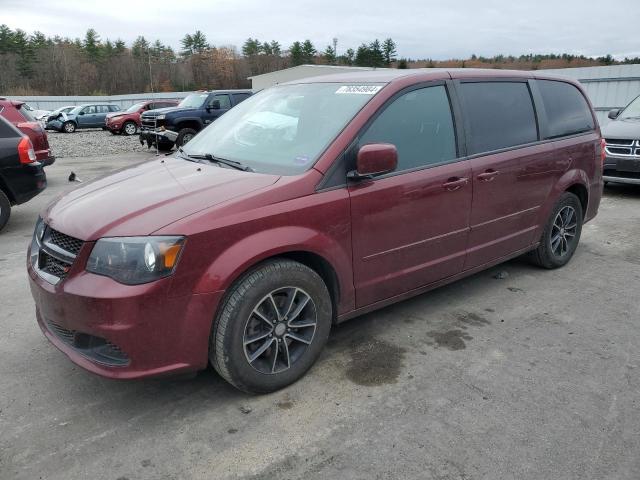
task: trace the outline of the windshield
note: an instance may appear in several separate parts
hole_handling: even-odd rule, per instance
[[[178,106],[181,107],[192,108],[196,108],[201,107],[204,103],[209,94],[207,93],[199,93],[195,94],[191,94],[185,98],[180,102]]]
[[[640,96],[638,96],[623,110],[619,116],[620,119],[629,118],[640,118]]]
[[[259,172],[287,175],[299,174],[309,169],[328,146],[362,107],[382,88],[382,84],[352,85],[333,83],[314,83],[277,86],[263,91],[251,97],[229,111],[192,139],[184,148],[187,154],[209,154],[244,164]]]
[[[27,121],[35,121],[35,119],[33,115],[33,110],[27,105],[29,104],[22,104],[22,105],[18,107],[20,111]]]
[[[139,103],[133,105],[126,110],[126,112],[136,112],[141,109],[145,106],[145,103]]]
[[[76,115],[85,107],[82,105],[74,107],[72,110],[71,109],[68,113]]]

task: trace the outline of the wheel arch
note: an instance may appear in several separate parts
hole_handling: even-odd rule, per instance
[[[191,128],[199,132],[202,128],[202,120],[195,118],[184,118],[186,119],[181,119],[175,123],[176,133],[185,128]]]
[[[214,291],[226,291],[241,278],[265,262],[277,258],[284,258],[299,262],[315,271],[325,282],[332,299],[334,319],[346,309],[352,309],[355,303],[355,297],[353,289],[350,252],[345,251],[335,240],[319,232],[313,232],[306,228],[278,228],[262,232],[245,238],[219,253],[200,278],[195,288],[196,293],[204,293]],[[265,245],[275,245],[275,239],[288,239],[288,243],[265,249]]]
[[[580,183],[574,183],[565,189],[565,192],[570,192],[577,196],[580,201],[583,212],[583,216],[586,215],[587,210],[588,206],[589,196],[588,188],[584,184]]]

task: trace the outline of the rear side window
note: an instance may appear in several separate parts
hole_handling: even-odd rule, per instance
[[[547,120],[547,130],[545,138],[555,138],[567,135],[591,131],[595,128],[593,117],[585,98],[579,90],[571,84],[559,81],[543,80],[536,80],[542,98]]]
[[[521,82],[500,82],[493,82],[461,83],[461,89],[464,106],[464,111],[468,132],[468,153],[472,155],[534,142],[538,139],[536,118],[531,96],[527,83]]]
[[[398,170],[404,170],[432,164],[444,163],[457,157],[453,119],[447,92],[444,86],[433,86],[410,91],[397,98],[377,117],[360,138],[359,145],[374,143],[390,143],[396,146],[398,153]]]
[[[247,93],[234,93],[233,95],[234,103],[237,104],[238,104],[247,99],[250,95]]]

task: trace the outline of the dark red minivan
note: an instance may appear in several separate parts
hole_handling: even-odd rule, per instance
[[[246,392],[269,392],[299,379],[312,366],[328,338],[331,325],[434,288],[525,253],[544,269],[566,265],[577,247],[583,223],[596,216],[602,191],[602,146],[598,124],[580,84],[534,72],[429,69],[360,72],[303,80],[263,90],[228,112],[173,155],[142,164],[83,185],[50,205],[38,221],[29,253],[28,270],[39,323],[47,338],[81,367],[109,378],[135,378],[199,370],[211,363],[226,380]]]

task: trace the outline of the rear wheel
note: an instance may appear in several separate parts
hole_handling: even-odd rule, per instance
[[[583,220],[583,212],[581,203],[577,196],[569,192],[565,192],[560,198],[553,209],[547,222],[537,249],[530,253],[530,257],[534,263],[544,268],[551,269],[563,266],[571,259],[579,243]]]
[[[286,259],[276,259],[263,264],[240,279],[230,290],[221,308],[215,323],[210,346],[210,360],[217,372],[238,389],[251,393],[265,393],[280,389],[296,381],[304,375],[317,359],[327,340],[331,326],[332,306],[330,295],[321,277],[313,270],[299,263]]]
[[[177,146],[182,146],[189,142],[198,132],[195,130],[191,128],[184,128],[179,131],[179,133],[175,143],[176,143]]]
[[[122,132],[129,136],[135,135],[137,132],[137,127],[136,123],[131,121],[128,121],[124,123],[122,130]]]
[[[74,133],[76,129],[76,125],[75,123],[71,121],[66,121],[62,126],[62,131],[66,133]]]
[[[0,231],[5,227],[9,220],[11,212],[11,206],[10,202],[8,198],[4,192],[0,190]]]

